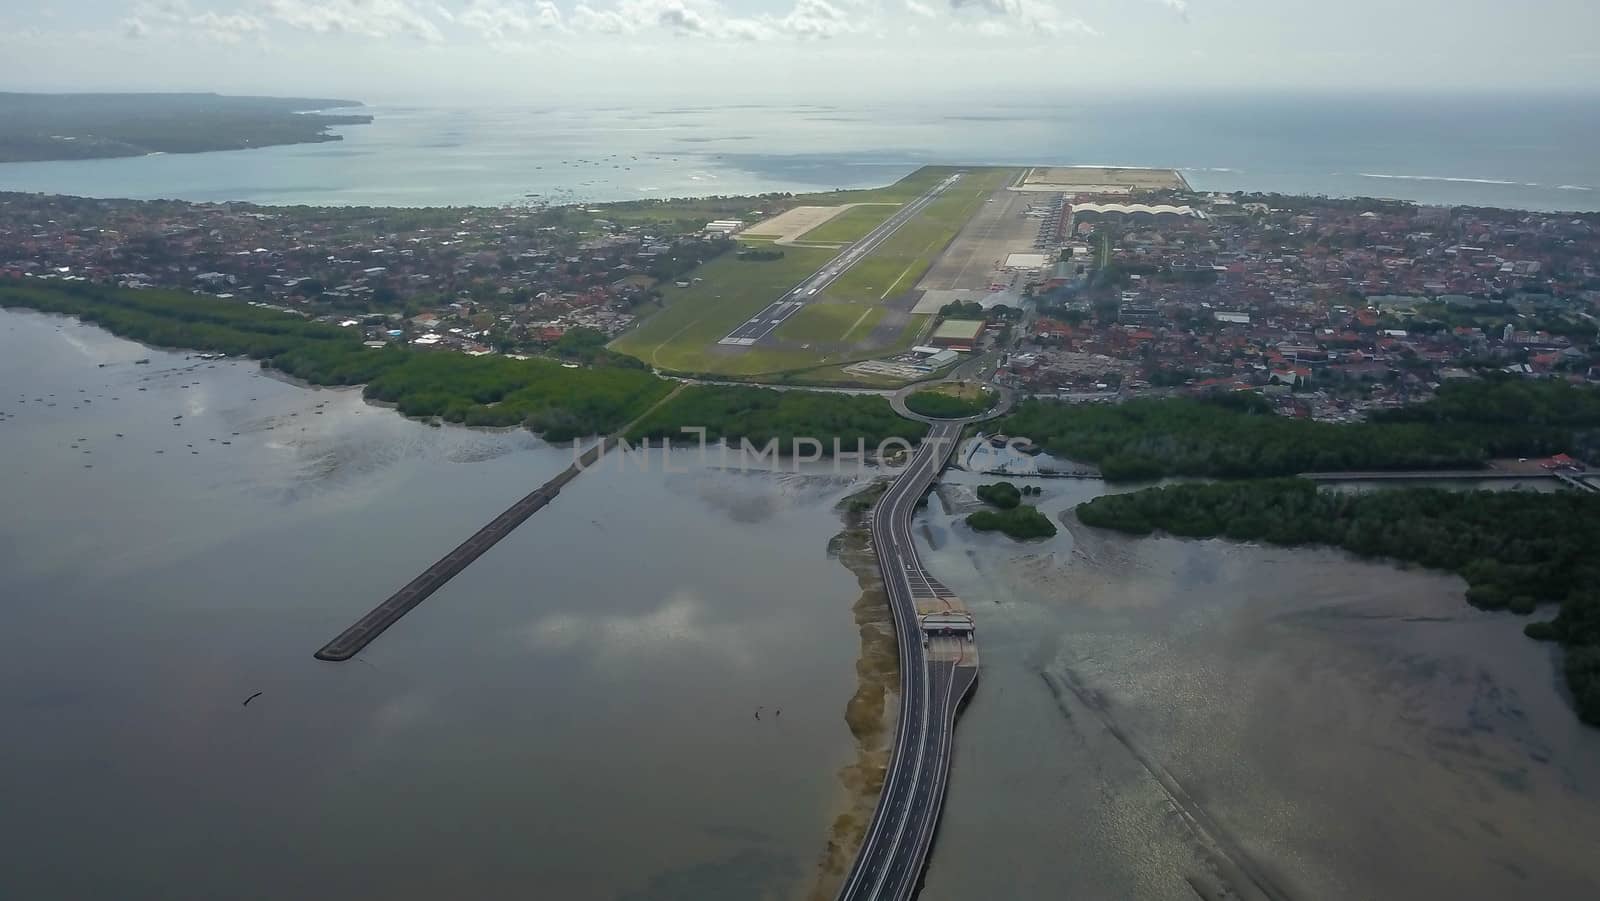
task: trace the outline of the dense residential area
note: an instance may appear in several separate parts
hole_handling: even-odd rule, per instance
[[[1053,218],[1055,264],[1000,302],[1032,298],[1028,315],[985,302],[993,349],[1009,349],[996,379],[1027,394],[1094,400],[1251,390],[1267,395],[1283,415],[1327,421],[1361,420],[1368,412],[1429,398],[1445,383],[1500,372],[1523,378],[1600,382],[1596,337],[1600,308],[1600,216],[1271,195],[1180,194],[1157,206],[1098,204],[1080,197]],[[661,305],[661,289],[695,284],[702,264],[739,246],[720,225],[758,217],[787,203],[784,195],[600,206],[400,209],[281,207],[0,194],[0,277],[188,291],[291,311],[360,333],[365,343],[521,357],[583,345],[582,359]]]
[[[1396,202],[1238,195],[1209,197],[1204,216],[1164,216],[1080,224],[1052,292],[1041,294],[1041,315],[1032,321],[1023,347],[1009,358],[1004,379],[1037,393],[1163,393],[1256,388],[1280,397],[1285,413],[1333,420],[1352,418],[1367,408],[1396,405],[1431,394],[1441,383],[1495,368],[1526,377],[1600,381],[1595,339],[1600,308],[1600,218],[1592,214],[1549,214],[1487,209],[1425,207]]]
[[[641,225],[620,225],[579,210],[551,210],[540,207],[412,209],[319,208],[90,199],[46,195],[0,194],[0,278],[33,278],[184,290],[290,310],[362,332],[366,341],[451,349],[471,354],[536,352],[576,329],[590,329],[609,337],[625,329],[656,296],[655,285],[678,278],[733,245],[724,236],[658,234]]]

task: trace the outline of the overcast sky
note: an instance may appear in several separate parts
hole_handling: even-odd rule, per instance
[[[1064,94],[1133,89],[1267,88],[1466,90],[1593,90],[1600,79],[1600,0],[855,0],[57,0],[47,3],[0,3],[0,90],[205,90],[350,96],[372,102],[478,100],[547,103],[566,98],[892,98],[928,92]]]

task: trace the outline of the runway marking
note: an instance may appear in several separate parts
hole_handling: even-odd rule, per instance
[[[869,306],[850,328],[844,334],[841,338],[840,341],[848,340],[850,336],[870,314],[874,308]]]
[[[883,222],[862,238],[848,244],[840,254],[785,295],[797,299],[796,306],[802,306],[820,292],[825,292],[836,281],[857,264],[879,250],[907,224],[923,214],[927,208],[954,186],[965,172],[957,172],[927,193],[913,201],[903,204]],[[740,336],[740,332],[747,331],[745,326],[739,327],[720,340],[717,344],[749,346],[771,334],[787,315],[773,320],[764,328],[749,329],[759,333],[749,337]]]
[[[927,253],[940,240],[936,236],[918,255],[895,280],[885,292],[880,296],[880,300],[885,300],[911,270],[917,266],[923,254]],[[930,260],[924,267],[929,269],[933,265],[934,261]]]
[[[692,321],[676,332],[671,336],[656,345],[651,354],[651,363],[655,366],[659,366],[658,354],[660,349],[670,343],[683,333],[703,319],[703,316]]]

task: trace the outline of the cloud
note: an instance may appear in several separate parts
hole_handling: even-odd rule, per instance
[[[628,22],[622,17],[619,11],[613,9],[599,10],[581,2],[573,8],[572,17],[575,24],[582,30],[600,34],[618,34],[631,33]]]
[[[804,39],[827,39],[860,30],[862,25],[843,9],[824,0],[797,0],[796,5],[787,16],[777,20],[776,25],[780,31],[791,36]]]
[[[1166,7],[1176,13],[1186,24],[1189,20],[1189,5],[1188,0],[1157,0],[1161,5]]]
[[[667,2],[652,5],[657,7],[654,16],[657,25],[671,30],[691,34],[709,34],[713,29],[711,21],[698,11],[688,7],[678,0],[667,0]]]
[[[955,12],[956,29],[987,35],[1020,37],[1095,34],[1094,30],[1056,5],[1064,0],[900,0],[903,12],[878,0],[784,0],[786,6],[748,13],[733,0],[578,0],[569,7],[566,0],[241,0],[243,7],[198,10],[196,0],[139,0],[119,26],[128,38],[166,37],[201,38],[227,45],[282,29],[377,39],[408,37],[431,43],[457,42],[506,50],[547,45],[548,35],[661,37],[728,42],[809,42],[880,33],[897,18],[902,29],[910,18],[935,21]],[[1188,0],[1151,0],[1180,11]]]
[[[218,41],[226,43],[238,43],[245,35],[265,30],[265,25],[261,20],[251,15],[240,13],[222,14],[212,11],[207,11],[199,15],[190,17],[186,23]]]
[[[1009,35],[1017,32],[1055,36],[1074,34],[1098,36],[1099,32],[1079,18],[1069,15],[1047,0],[949,0],[951,9],[959,13],[964,10],[979,14],[987,14],[995,18],[978,23],[976,27],[980,34],[995,36]]]
[[[330,33],[344,33],[379,38],[408,35],[427,42],[442,42],[443,36],[435,23],[408,0],[265,0],[263,8],[270,17],[289,27],[321,34]]]
[[[550,0],[537,0],[531,3],[500,0],[473,0],[461,14],[449,18],[493,41],[503,41],[540,32],[562,31],[566,29],[564,18],[558,6]],[[448,10],[441,10],[448,17]]]
[[[783,38],[802,39],[825,39],[864,30],[866,25],[852,12],[832,0],[796,0],[795,5],[784,15],[769,14],[752,17],[735,15],[715,0],[622,0],[614,6],[598,7],[579,2],[570,17],[575,30],[599,34],[641,34],[653,31],[664,31],[678,36],[731,41],[765,41]]]
[[[243,12],[219,13],[213,10],[198,12],[185,0],[146,0],[133,6],[133,15],[122,21],[123,33],[130,38],[140,39],[156,36],[190,38],[202,36],[221,43],[237,43],[247,34],[263,31],[266,25],[257,17]]]

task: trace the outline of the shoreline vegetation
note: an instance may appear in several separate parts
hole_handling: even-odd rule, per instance
[[[1275,413],[1265,399],[1250,393],[1206,397],[1135,400],[1113,405],[1071,404],[1029,398],[994,426],[999,432],[1026,437],[1054,455],[1097,465],[1108,482],[1141,481],[1173,476],[1231,478],[1290,476],[1308,472],[1479,469],[1494,457],[1540,457],[1565,451],[1579,457],[1600,452],[1600,391],[1553,381],[1532,382],[1511,378],[1445,384],[1432,401],[1376,414],[1368,423],[1332,423],[1288,418]]]
[[[229,96],[207,93],[43,94],[0,92],[0,162],[59,161],[143,156],[154,153],[196,153],[343,140],[342,136],[327,131],[332,126],[370,124],[374,117],[363,114],[329,114],[310,111],[364,106],[359,101],[323,98]]]
[[[1557,641],[1565,650],[1564,672],[1577,714],[1585,723],[1600,727],[1600,519],[1600,497],[1577,492],[1467,491],[1414,487],[1355,493],[1324,489],[1299,478],[1173,485],[1095,498],[1076,507],[1077,518],[1086,525],[1142,536],[1159,532],[1179,537],[1258,541],[1281,546],[1325,545],[1341,548],[1364,559],[1387,559],[1456,573],[1467,582],[1466,601],[1480,608],[1531,615],[1540,605],[1559,604],[1557,615],[1550,621],[1528,623],[1524,630],[1530,638]]]
[[[398,346],[366,347],[354,332],[285,312],[185,292],[110,288],[86,283],[40,284],[0,282],[0,305],[72,315],[119,336],[158,346],[252,357],[268,368],[317,386],[364,386],[367,399],[390,404],[404,416],[481,427],[525,427],[553,443],[613,432],[644,416],[628,434],[629,441],[653,437],[684,444],[683,426],[706,427],[708,440],[747,438],[760,445],[775,439],[787,454],[801,436],[836,436],[847,454],[861,441],[870,450],[890,436],[914,442],[926,433],[927,425],[898,418],[884,397],[727,386],[689,386],[653,411],[680,383],[658,377],[631,358],[614,354],[594,355],[595,365],[571,368],[553,359],[476,356]],[[831,456],[833,446],[825,444],[820,452]]]
[[[980,485],[976,490],[977,497],[999,510],[980,510],[966,516],[966,523],[976,531],[999,531],[1018,541],[1052,537],[1057,534],[1056,525],[1033,505],[1022,505],[1021,500],[1024,495],[1038,493],[1038,489],[1031,486],[1020,488],[1009,482]]]
[[[812,438],[824,443],[820,452],[831,457],[835,447],[827,439],[837,440],[841,454],[855,454],[863,447],[869,455],[885,441],[897,437],[914,445],[928,430],[926,424],[901,418],[883,397],[796,390],[780,390],[751,386],[691,385],[634,426],[629,433],[628,440],[657,439],[681,443],[691,438],[680,431],[683,426],[705,427],[707,441],[748,439],[757,443],[777,438],[782,454],[795,454],[797,439]]]

